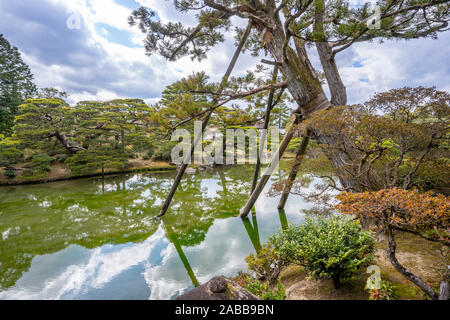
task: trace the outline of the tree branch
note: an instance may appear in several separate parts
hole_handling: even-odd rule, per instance
[[[218,108],[231,101],[241,99],[255,94],[264,91],[269,90],[273,90],[287,87],[287,80],[279,83],[266,85],[244,92],[233,95],[223,101],[218,103],[215,105],[186,119],[173,126],[172,129],[173,130],[184,124],[209,112],[213,111]]]

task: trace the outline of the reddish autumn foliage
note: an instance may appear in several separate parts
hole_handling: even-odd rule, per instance
[[[450,227],[450,203],[449,198],[441,194],[434,196],[431,192],[425,193],[421,193],[417,190],[407,190],[395,188],[391,189],[386,189],[374,192],[352,193],[343,192],[337,197],[340,202],[335,208],[344,214],[350,214],[360,217],[368,217],[373,218],[384,223],[387,222],[389,226],[395,230],[410,232],[421,236],[427,239],[448,244],[450,243],[449,233]]]

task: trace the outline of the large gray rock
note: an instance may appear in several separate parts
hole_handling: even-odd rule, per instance
[[[208,282],[176,298],[176,300],[259,300],[257,297],[245,289],[228,279],[223,276],[215,277]]]

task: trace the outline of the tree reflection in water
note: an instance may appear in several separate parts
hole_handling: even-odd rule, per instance
[[[220,168],[210,172],[202,172],[184,179],[175,197],[169,214],[161,219],[156,219],[160,206],[170,187],[174,173],[133,174],[124,176],[108,177],[104,179],[85,179],[38,185],[4,187],[0,188],[0,292],[12,287],[25,273],[29,273],[32,261],[37,256],[50,256],[73,245],[77,245],[88,250],[107,246],[133,245],[145,242],[158,230],[162,228],[166,240],[173,245],[193,285],[198,286],[199,282],[193,270],[204,270],[204,266],[195,261],[195,268],[188,259],[185,248],[197,247],[204,242],[211,226],[219,221],[227,220],[226,226],[233,228],[223,239],[215,239],[226,248],[230,246],[229,241],[246,241],[240,238],[244,229],[255,252],[260,250],[262,242],[256,212],[253,212],[251,220],[236,218],[240,208],[245,202],[251,187],[252,166],[237,166],[229,168]],[[242,243],[239,248],[243,251],[235,254],[244,256],[249,253],[246,244]],[[265,233],[276,231],[277,226],[265,224]],[[283,227],[287,226],[287,219],[285,214],[280,213],[280,220]],[[241,231],[236,228],[242,223],[244,227]],[[277,200],[269,199],[275,206]]]

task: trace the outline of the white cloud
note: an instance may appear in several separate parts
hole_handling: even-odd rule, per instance
[[[80,99],[110,99],[124,97],[142,98],[148,101],[156,101],[166,86],[173,82],[194,72],[205,71],[213,81],[219,81],[226,69],[234,50],[233,32],[225,33],[225,43],[220,44],[209,52],[209,58],[202,62],[192,61],[189,57],[185,57],[176,62],[169,62],[156,55],[150,57],[146,56],[142,45],[145,35],[141,33],[137,27],[129,28],[127,19],[132,10],[112,0],[48,0],[42,2],[40,6],[34,6],[29,10],[43,10],[43,15],[15,16],[25,4],[15,3],[18,9],[9,8],[11,12],[0,12],[0,27],[5,30],[5,36],[14,44],[18,45],[36,78],[37,84],[42,87],[56,87],[69,92],[73,101]],[[407,42],[398,42],[390,41],[380,45],[376,43],[360,43],[338,55],[337,59],[344,82],[348,89],[349,103],[362,102],[375,92],[405,85],[436,85],[441,89],[449,90],[449,68],[446,62],[450,53],[448,44],[449,32],[442,35],[440,40],[414,40]],[[136,0],[139,4],[151,7],[163,21],[180,21],[192,25],[196,22],[193,14],[183,14],[176,11],[171,1],[151,0]],[[259,62],[259,58],[255,58],[246,53],[239,58],[234,74],[242,74]],[[65,21],[73,12],[79,12],[82,18],[82,30],[66,30]],[[45,11],[61,9],[62,15],[48,19]],[[18,24],[21,28],[14,29],[8,28],[13,18],[23,19]],[[318,61],[315,48],[310,48],[311,60],[318,67]],[[115,41],[114,36],[126,37],[129,45]],[[241,19],[233,18],[233,22],[241,26],[246,23]],[[354,67],[355,62],[361,63],[361,67]],[[358,4],[360,0],[355,0],[353,4]]]
[[[151,252],[159,242],[164,240],[164,231],[160,228],[157,232],[140,244],[132,245],[113,252],[109,252],[102,247],[92,250],[88,259],[85,263],[70,265],[59,274],[55,274],[39,287],[33,286],[19,287],[0,292],[0,299],[12,299],[16,300],[27,299],[36,299],[45,300],[66,299],[71,297],[75,297],[83,293],[87,293],[91,289],[100,289],[124,272],[132,267],[143,263],[148,259]]]
[[[450,91],[450,67],[447,62],[450,51],[449,41],[450,31],[439,35],[439,40],[427,39],[422,39],[406,41],[402,40],[397,41],[393,40],[381,44],[376,42],[355,44],[344,59],[346,65],[341,65],[340,70],[349,95],[349,103],[364,102],[373,93],[406,86],[437,86],[438,89]],[[353,66],[357,61],[361,67]]]

